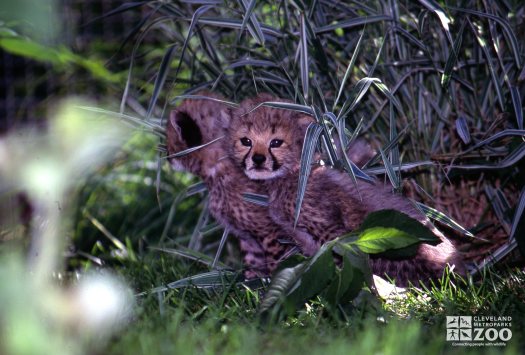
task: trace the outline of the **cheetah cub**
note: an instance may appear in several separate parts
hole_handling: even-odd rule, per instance
[[[427,226],[441,241],[438,245],[420,244],[415,256],[402,259],[371,256],[370,263],[374,274],[394,279],[398,286],[406,286],[410,283],[416,284],[440,277],[447,263],[454,266],[456,271],[463,272],[464,268],[460,256],[451,242],[431,224],[429,220],[406,198],[391,193],[388,188],[379,183],[375,185],[359,180],[356,187],[348,174],[326,167],[314,167],[309,177],[299,219],[294,231],[294,216],[300,164],[300,158],[306,127],[314,120],[308,116],[292,111],[262,106],[253,110],[259,104],[265,101],[283,101],[264,94],[252,99],[245,100],[235,112],[231,122],[227,140],[230,144],[229,154],[236,166],[241,167],[249,178],[255,181],[262,180],[268,188],[271,218],[291,234],[306,256],[313,255],[324,242],[334,239],[358,228],[368,213],[383,209],[393,209],[403,212]]]
[[[174,170],[187,171],[201,178],[207,186],[209,195],[209,212],[222,226],[230,228],[230,232],[238,238],[243,259],[246,268],[245,277],[249,278],[269,276],[276,266],[279,260],[291,252],[292,246],[281,244],[280,240],[287,240],[289,235],[271,219],[267,207],[259,206],[243,199],[242,193],[266,194],[265,186],[259,182],[248,179],[241,170],[234,168],[220,140],[184,156],[168,158]],[[204,144],[225,135],[224,127],[228,125],[230,110],[227,106],[219,102],[205,99],[186,99],[171,113],[167,128],[167,146],[169,155]],[[216,94],[200,93],[201,96],[220,99]]]

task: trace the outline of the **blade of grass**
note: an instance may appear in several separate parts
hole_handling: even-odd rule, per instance
[[[221,255],[225,244],[229,235],[230,231],[228,227],[226,227],[223,232],[223,234],[221,238],[220,243],[213,261],[211,266],[213,270],[214,269],[215,269],[219,261],[220,255]]]
[[[242,195],[244,200],[254,204],[257,205],[266,207],[269,206],[269,197],[270,196],[266,195],[251,193],[243,193]]]
[[[343,90],[350,74],[353,70],[356,61],[360,51],[365,31],[363,30],[360,35],[359,39],[355,47],[350,61],[348,65],[340,85],[338,93],[335,101],[332,108],[332,111],[335,111],[335,109],[343,92]]]
[[[160,93],[163,88],[169,69],[173,55],[176,45],[171,45],[168,49],[164,55],[154,84],[154,88],[152,96],[150,100],[146,114],[146,121],[150,118],[154,109]]]
[[[391,21],[392,19],[391,17],[383,15],[377,15],[373,16],[360,17],[348,20],[338,22],[334,24],[320,27],[314,30],[316,34],[320,34],[337,30],[338,29],[342,29],[354,27],[383,21]]]
[[[309,95],[309,71],[308,48],[308,41],[305,24],[305,17],[303,12],[300,19],[300,29],[301,27],[300,36],[300,41],[299,45],[300,49],[300,67],[301,79],[303,94],[306,101]]]
[[[224,136],[219,136],[221,137],[216,138],[211,141],[201,145],[189,148],[179,152],[163,157],[164,159],[177,158],[181,157],[203,148],[212,144],[224,138]]]
[[[477,237],[463,227],[457,222],[450,217],[443,213],[431,207],[419,202],[414,201],[418,208],[428,217],[441,223],[446,225],[451,228],[469,237],[473,238],[482,239]]]
[[[474,26],[470,20],[468,20],[469,25],[474,35],[475,36],[487,62],[493,85],[496,92],[499,104],[502,110],[505,110],[504,104],[504,100],[503,95],[501,91],[501,86],[498,79],[495,66],[494,68],[494,61],[488,50],[487,43],[482,36]]]
[[[308,178],[311,170],[313,157],[314,156],[315,148],[323,131],[323,127],[317,123],[311,123],[308,127],[306,133],[301,155],[299,179],[298,182],[298,188],[295,207],[294,224],[294,229],[297,224],[300,214],[300,212],[306,189]]]

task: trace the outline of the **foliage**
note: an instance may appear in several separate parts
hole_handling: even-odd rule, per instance
[[[220,92],[231,101],[237,101],[263,90],[291,100],[296,104],[269,102],[265,105],[301,111],[316,118],[317,123],[309,128],[303,152],[297,206],[301,205],[314,150],[322,150],[327,156],[328,163],[345,170],[354,178],[368,179],[370,175],[385,174],[397,191],[402,187],[401,172],[406,171],[416,178],[418,188],[431,198],[437,191],[435,186],[450,181],[452,185],[464,179],[478,179],[480,188],[485,191],[508,239],[522,218],[521,209],[509,220],[519,200],[508,193],[521,188],[519,167],[525,152],[521,98],[523,91],[523,55],[518,38],[520,18],[512,17],[523,9],[517,2],[503,5],[376,2],[370,4],[318,2],[310,4],[292,1],[273,3],[239,2],[232,4],[194,1],[177,3],[142,3],[150,10],[136,28],[136,43],[129,59],[129,73],[122,100],[121,113],[127,111],[126,103],[131,96],[144,103],[145,125],[152,121],[153,112],[162,116],[183,89],[188,95],[206,87]],[[329,143],[338,140],[343,147],[362,134],[379,143],[379,153],[363,167],[358,167],[349,160],[344,151]],[[142,54],[151,50],[143,41],[151,32],[166,39],[163,53],[155,51],[157,66],[141,66]],[[420,205],[429,216],[469,236],[473,234],[445,214],[425,205]],[[134,84],[148,78],[156,78],[152,94],[143,91]],[[481,218],[469,222],[469,229],[480,232],[487,227]],[[123,11],[135,11],[138,4],[123,5],[107,16]]]

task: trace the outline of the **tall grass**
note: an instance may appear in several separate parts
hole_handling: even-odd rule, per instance
[[[466,239],[466,248],[472,247],[484,257],[473,257],[474,266],[485,266],[485,257],[496,250],[498,260],[521,242],[516,231],[522,231],[523,193],[522,158],[525,153],[523,122],[523,47],[519,39],[523,5],[518,2],[495,3],[401,2],[341,2],[319,1],[309,4],[299,1],[259,2],[183,1],[171,3],[144,2],[145,16],[128,39],[134,39],[133,49],[126,58],[129,63],[129,76],[123,91],[121,112],[144,116],[144,122],[159,122],[154,117],[165,117],[181,95],[208,88],[221,92],[232,102],[262,91],[297,102],[294,108],[316,117],[320,130],[305,142],[326,151],[332,163],[358,178],[383,173],[397,190],[403,188],[424,201],[423,210]],[[336,133],[345,144],[360,134],[373,142],[380,152],[360,170],[327,143]],[[130,6],[126,4],[108,14],[136,10],[137,4]],[[491,241],[487,246],[470,239],[472,233]],[[155,36],[156,46],[146,45],[143,39]],[[300,185],[299,202],[305,185]]]

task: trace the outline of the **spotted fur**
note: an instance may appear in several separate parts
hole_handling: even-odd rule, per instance
[[[366,216],[371,212],[383,209],[395,209],[404,213],[426,225],[441,241],[437,246],[421,243],[414,257],[403,259],[391,259],[384,257],[371,257],[372,271],[376,274],[395,279],[398,286],[405,286],[409,283],[418,284],[439,277],[447,264],[455,265],[456,271],[463,272],[464,268],[461,258],[454,246],[408,199],[392,193],[381,183],[371,184],[358,179],[357,186],[347,174],[327,167],[317,167],[313,169],[309,178],[297,226],[293,229],[301,150],[307,125],[313,121],[310,117],[296,112],[267,107],[253,108],[262,101],[277,101],[270,96],[264,95],[254,99],[246,100],[235,113],[228,134],[228,140],[232,145],[229,151],[231,157],[236,164],[243,169],[248,177],[265,181],[270,196],[270,214],[272,219],[288,231],[294,231],[293,236],[305,255],[313,255],[324,242],[331,240],[358,228]],[[266,159],[264,164],[251,163],[255,154],[265,154]],[[270,148],[268,143],[275,139],[284,141],[279,147]],[[251,147],[241,144],[244,137],[254,142]]]
[[[271,219],[267,208],[245,201],[242,196],[243,192],[261,194],[267,194],[264,184],[248,179],[240,169],[236,169],[224,150],[221,140],[208,146],[177,158],[169,158],[171,165],[176,169],[190,172],[202,178],[209,190],[209,209],[214,218],[224,226],[229,227],[231,231],[239,240],[244,263],[247,269],[245,276],[249,278],[257,276],[269,276],[281,258],[292,248],[288,245],[283,245],[280,241],[289,239],[289,235]],[[171,113],[167,128],[167,147],[170,155],[207,142],[225,135],[224,127],[228,126],[231,112],[229,108],[218,102],[200,99],[189,99],[184,101]],[[199,94],[215,98],[220,98],[210,93]]]

